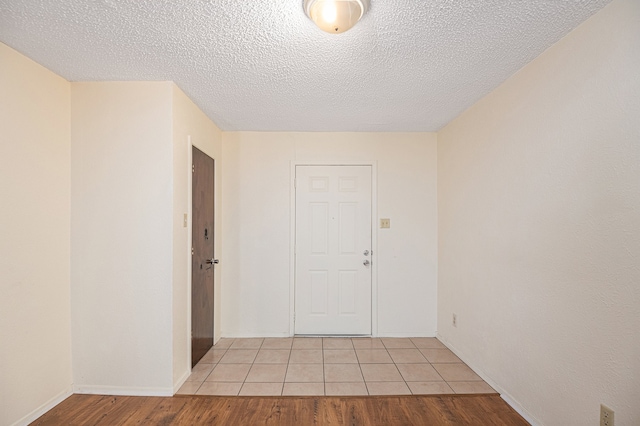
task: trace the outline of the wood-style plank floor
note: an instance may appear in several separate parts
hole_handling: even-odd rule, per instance
[[[394,396],[338,397],[216,397],[206,396],[138,397],[86,395],[73,395],[35,421],[33,425],[218,425],[394,425],[492,425],[517,426],[529,424],[497,395],[486,395]]]

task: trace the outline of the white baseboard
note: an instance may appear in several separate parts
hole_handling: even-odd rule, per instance
[[[46,402],[36,409],[26,415],[10,426],[25,426],[29,424],[50,410],[71,395],[72,395],[72,385],[57,395]]]
[[[173,392],[174,396],[180,388],[186,381],[188,378],[190,374],[190,371],[186,371],[180,379],[174,384]]]
[[[526,410],[516,401],[507,394],[502,391],[500,397],[528,422],[533,426],[542,426],[542,424],[538,421]]]
[[[250,334],[242,333],[234,334],[230,333],[230,334],[224,333],[221,338],[279,338],[294,337],[288,333],[258,333]],[[436,337],[437,332],[426,332],[423,331],[419,332],[379,332],[378,335],[371,337],[396,337],[400,338],[415,337]]]
[[[517,400],[512,397],[500,386],[486,374],[478,366],[468,362],[468,357],[456,348],[438,333],[437,337],[440,341],[466,364],[488,384],[498,392],[503,400],[510,406],[528,422],[533,426],[542,426],[542,423],[538,420],[525,409],[522,406]]]
[[[244,333],[222,333],[222,338],[282,338],[293,337],[287,331],[282,333],[250,333],[252,334]]]
[[[428,333],[422,332],[381,332],[379,331],[378,335],[374,337],[386,338],[384,337],[393,338],[411,338],[416,337],[414,338],[429,337],[436,337],[436,332],[426,332]]]
[[[76,385],[74,388],[74,393],[81,394],[109,395],[120,396],[173,396],[173,390],[171,387],[163,388],[141,387],[130,387],[108,386],[98,386]]]

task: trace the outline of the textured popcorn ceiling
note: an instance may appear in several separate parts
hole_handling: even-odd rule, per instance
[[[302,0],[0,0],[0,40],[69,80],[74,81],[119,80],[174,80],[222,130],[291,131],[436,131],[601,8],[610,0],[372,0],[371,8],[355,28],[340,35],[327,34],[316,28],[303,12]]]

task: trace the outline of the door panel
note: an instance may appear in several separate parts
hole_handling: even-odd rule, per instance
[[[213,268],[214,248],[214,160],[193,146],[192,211],[192,299],[191,307],[192,317],[192,367],[196,364],[207,352],[213,345],[213,322],[214,272]]]
[[[371,166],[296,166],[296,201],[295,334],[343,334],[348,335],[371,334],[371,266],[363,263],[371,257],[364,254],[365,250],[371,251]]]

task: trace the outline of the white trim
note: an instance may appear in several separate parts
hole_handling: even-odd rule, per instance
[[[278,333],[260,332],[250,333],[244,332],[239,333],[223,333],[222,337],[225,338],[285,338],[292,337],[292,335],[286,332]]]
[[[73,394],[73,384],[37,408],[21,418],[10,426],[22,426],[27,425],[31,423],[44,414],[49,411],[61,402]]]
[[[296,191],[295,184],[296,169],[297,161],[291,161],[290,164],[290,227],[290,261],[289,276],[290,280],[289,309],[290,318],[289,331],[289,336],[294,336],[295,332],[295,265],[296,261],[295,254],[295,231],[296,227],[295,214],[295,195]]]
[[[132,387],[110,386],[79,385],[81,386],[74,386],[74,393],[82,394],[112,395],[117,396],[173,396],[173,391],[172,387]]]
[[[377,337],[388,338],[417,338],[430,337],[428,338],[436,337],[436,332],[429,332],[420,331],[416,332],[380,332]]]
[[[378,337],[378,283],[377,264],[376,257],[378,253],[377,236],[377,223],[378,219],[377,208],[377,182],[378,176],[377,165],[377,161],[349,162],[342,161],[332,162],[324,161],[320,162],[291,160],[290,163],[290,269],[289,273],[290,281],[290,293],[289,304],[290,320],[289,335],[294,337],[295,333],[295,240],[296,231],[295,214],[295,186],[296,166],[371,166],[371,218],[372,256],[371,297],[371,337]]]
[[[503,392],[500,393],[501,398],[519,414],[532,426],[540,426],[541,424],[516,401],[509,395]],[[492,385],[495,389],[497,386]]]
[[[191,337],[192,321],[192,256],[191,251],[193,242],[192,239],[192,179],[193,175],[192,171],[193,159],[192,150],[194,146],[192,142],[191,135],[187,135],[187,140],[187,189],[187,274],[187,328],[186,332],[187,340],[187,373],[191,375],[192,351],[192,341]]]
[[[468,357],[463,354],[442,336],[437,334],[438,341],[439,340],[488,384],[498,392],[503,400],[527,421],[532,426],[538,426],[543,424],[538,420],[530,413],[514,398],[509,394],[490,377],[474,364],[467,361]]]
[[[174,383],[173,391],[173,395],[175,395],[182,386],[187,380],[191,373],[191,369],[187,369],[189,370],[185,372],[182,377],[178,379],[178,381]]]
[[[371,315],[372,337],[378,337],[379,333],[378,326],[378,265],[377,258],[379,252],[378,247],[377,233],[378,229],[377,225],[378,221],[377,204],[377,191],[378,193],[377,180],[378,176],[377,171],[377,161],[372,161],[370,165],[372,174],[371,179],[371,222],[372,252],[371,257],[372,261],[371,294],[372,300]]]

